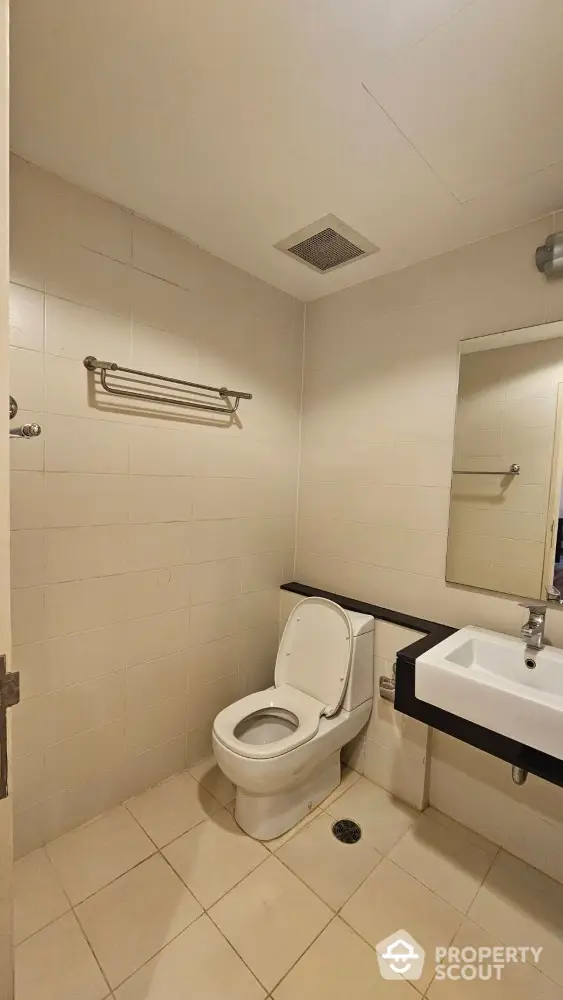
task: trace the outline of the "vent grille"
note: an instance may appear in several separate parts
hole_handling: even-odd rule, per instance
[[[331,228],[327,227],[319,233],[288,248],[288,252],[293,254],[323,272],[343,264],[366,253],[360,248]]]
[[[276,244],[276,248],[301,261],[319,273],[326,273],[358,259],[369,255],[377,251],[377,247],[333,215],[328,215]]]

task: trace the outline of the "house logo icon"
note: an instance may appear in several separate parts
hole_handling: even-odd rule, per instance
[[[377,944],[376,949],[377,957],[381,974],[384,979],[391,980],[403,979],[408,980],[418,980],[422,974],[425,956],[425,951],[407,931],[401,929]]]

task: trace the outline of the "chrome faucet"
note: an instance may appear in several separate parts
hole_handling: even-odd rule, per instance
[[[520,634],[525,643],[528,650],[539,651],[544,648],[544,635],[546,620],[546,615],[549,603],[554,604],[563,604],[563,598],[559,590],[552,586],[546,587],[547,601],[522,602],[521,606],[527,608],[529,612],[528,621],[521,627]]]
[[[539,651],[544,648],[544,635],[547,607],[546,603],[535,602],[520,605],[526,607],[529,612],[528,620],[522,627],[520,633],[521,637],[525,641],[527,650]]]

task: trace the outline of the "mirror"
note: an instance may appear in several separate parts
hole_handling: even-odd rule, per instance
[[[446,581],[528,598],[545,599],[551,586],[563,593],[563,321],[461,342],[446,570]]]

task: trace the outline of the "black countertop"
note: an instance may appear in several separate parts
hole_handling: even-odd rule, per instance
[[[296,582],[281,585],[281,589],[307,597],[323,597],[333,601],[348,610],[370,615],[377,619],[425,634],[397,652],[396,675],[395,708],[403,713],[496,757],[536,775],[550,782],[563,787],[563,761],[554,757],[422,701],[416,697],[415,688],[416,658],[455,632],[455,628],[366,602]],[[374,692],[374,697],[378,697],[378,692]]]

